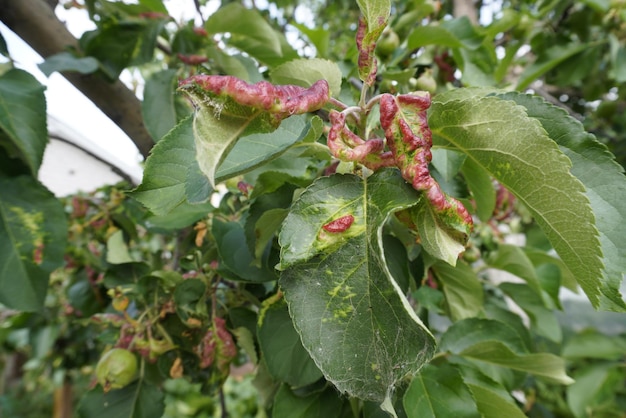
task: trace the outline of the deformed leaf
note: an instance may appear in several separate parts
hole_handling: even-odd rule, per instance
[[[451,264],[455,264],[457,256],[463,249],[473,223],[472,219],[462,203],[446,194],[430,173],[429,166],[432,156],[430,149],[432,145],[431,132],[426,120],[427,110],[431,103],[429,95],[406,94],[397,96],[383,94],[380,99],[380,120],[390,150],[403,178],[417,190],[422,191],[425,202],[414,211],[414,221],[422,237],[425,249],[431,254]]]
[[[445,93],[437,96],[431,109],[429,121],[434,140],[440,145],[460,150],[489,172],[518,198],[531,212],[559,255],[570,268],[594,305],[598,306],[600,294],[600,280],[602,273],[601,249],[592,211],[582,185],[569,171],[571,162],[558,148],[538,122],[527,115],[524,108],[512,102],[495,97],[469,98],[462,100],[448,100]]]
[[[357,0],[357,2],[362,14],[357,31],[356,41],[359,52],[358,57],[358,69],[360,78],[371,87],[374,83],[377,71],[377,64],[374,52],[376,46],[376,42],[386,26],[390,15],[391,5],[390,0],[379,0],[375,1],[369,0]]]
[[[265,81],[251,84],[231,76],[218,76],[198,75],[185,80],[181,85],[181,90],[188,94],[197,110],[194,120],[194,133],[197,157],[201,170],[205,173],[214,187],[217,169],[240,137],[252,134],[272,132],[278,128],[282,120],[292,115],[305,113],[320,109],[329,99],[328,83],[324,80],[319,80],[307,89],[293,85],[277,86]]]
[[[401,177],[396,170],[384,169],[365,179],[352,175],[336,175],[319,179],[306,189],[293,205],[280,233],[282,275],[279,283],[284,292],[295,326],[305,347],[327,379],[334,383],[339,390],[360,398],[381,402],[389,397],[395,386],[406,376],[416,373],[433,355],[435,343],[433,337],[417,317],[389,272],[382,247],[382,226],[392,212],[413,206],[420,196]],[[354,219],[347,229],[336,232],[324,231],[323,225],[350,214]]]
[[[67,222],[62,204],[42,185],[30,176],[21,176],[13,178],[0,177],[0,241],[0,303],[10,308],[25,311],[36,311],[42,308],[45,299],[50,273],[62,265],[67,237]]]

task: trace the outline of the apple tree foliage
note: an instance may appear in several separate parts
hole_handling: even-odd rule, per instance
[[[626,177],[610,151],[575,116],[592,110],[599,97],[623,107],[626,8],[623,2],[513,2],[486,25],[473,25],[467,17],[451,17],[444,2],[369,0],[312,4],[316,27],[296,23],[290,2],[274,1],[277,13],[227,1],[203,22],[174,22],[161,1],[118,2],[89,0],[83,5],[97,27],[80,38],[81,49],[47,58],[42,70],[95,72],[114,81],[125,68],[139,67],[146,81],[143,96],[143,120],[156,143],[145,163],[143,182],[132,190],[117,187],[58,200],[36,179],[47,140],[44,88],[27,72],[11,67],[0,75],[0,302],[3,306],[2,344],[15,350],[36,346],[30,370],[56,369],[62,382],[75,381],[87,365],[96,371],[76,410],[80,417],[212,416],[229,410],[233,416],[316,417],[429,417],[616,416],[625,403],[624,335],[611,337],[596,328],[581,333],[563,317],[560,289],[581,290],[596,310],[625,312],[626,305],[619,291],[626,268]],[[243,403],[226,395],[248,366],[257,392],[248,411],[233,411]],[[587,127],[618,136],[620,127],[588,114]],[[603,77],[595,77],[598,62],[603,64]],[[552,33],[543,31],[545,25],[557,25]],[[283,30],[299,39],[288,42]]]

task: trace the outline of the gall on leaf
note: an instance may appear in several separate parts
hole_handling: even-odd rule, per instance
[[[339,233],[344,232],[350,228],[354,221],[354,215],[345,215],[330,222],[322,226],[325,231],[331,233]]]
[[[301,114],[315,111],[320,109],[330,100],[329,86],[325,80],[319,80],[308,88],[292,85],[275,85],[266,81],[250,84],[234,76],[208,75],[196,75],[181,81],[179,87],[185,90],[194,86],[198,87],[219,103],[229,99],[241,105],[259,109],[274,115],[278,121],[295,114]]]
[[[404,179],[412,184],[413,188],[424,193],[436,212],[450,223],[454,225],[461,226],[468,232],[472,229],[473,222],[471,216],[461,202],[445,194],[430,173],[429,166],[431,159],[432,136],[427,121],[427,110],[431,104],[430,95],[405,94],[395,97],[389,94],[382,94],[380,101],[380,118],[381,126],[384,130],[388,146],[391,151]]]

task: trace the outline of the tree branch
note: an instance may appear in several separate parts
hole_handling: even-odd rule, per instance
[[[45,0],[0,0],[0,20],[32,47],[36,51],[45,58],[58,53],[72,49],[79,50],[78,42],[54,13]],[[141,109],[141,102],[120,80],[110,83],[97,73],[85,75],[73,72],[62,72],[64,77],[86,96],[129,136],[144,157],[147,156],[154,143],[144,124]]]

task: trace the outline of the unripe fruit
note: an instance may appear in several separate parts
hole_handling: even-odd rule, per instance
[[[136,356],[128,350],[120,348],[113,348],[104,354],[101,358],[96,367],[96,374],[98,382],[102,385],[105,393],[112,389],[119,389],[126,386],[136,379],[138,366]]]
[[[387,29],[389,30],[385,30],[379,39],[376,46],[376,51],[380,56],[384,58],[388,57],[399,47],[400,41],[398,35],[391,29]]]
[[[430,93],[435,93],[437,87],[437,83],[435,79],[434,79],[430,70],[428,70],[423,73],[420,76],[415,82],[415,86],[416,90],[426,91]]]

